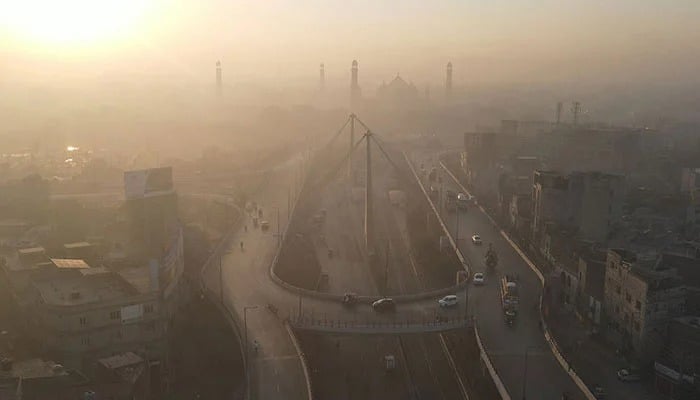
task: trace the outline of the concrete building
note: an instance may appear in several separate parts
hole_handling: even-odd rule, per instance
[[[672,319],[683,315],[686,298],[686,288],[682,279],[677,274],[675,269],[666,268],[657,261],[657,257],[644,258],[622,249],[609,249],[607,254],[604,293],[604,308],[607,321],[606,337],[625,351],[633,351],[640,361],[649,362],[659,354],[663,347],[667,323]]]
[[[591,249],[582,253],[579,257],[578,265],[579,283],[579,292],[577,304],[579,313],[592,325],[595,332],[599,329],[602,318],[604,297],[604,293],[606,250]]]
[[[534,238],[539,238],[546,223],[554,223],[562,227],[573,228],[577,230],[579,239],[594,242],[605,242],[608,238],[610,231],[621,218],[625,192],[624,177],[596,172],[575,172],[568,175],[553,171],[535,171],[532,190],[533,206],[532,233]]]
[[[124,353],[101,360],[98,364],[100,372],[96,378],[90,378],[76,370],[68,368],[61,364],[36,358],[13,361],[5,360],[0,371],[0,399],[7,400],[68,400],[85,399],[142,400],[150,398],[149,393],[148,371],[143,359],[132,353]]]
[[[669,398],[676,399],[693,399],[700,398],[700,316],[685,316],[672,319],[668,325],[665,347],[663,353],[655,360],[655,386],[658,391]]]
[[[172,168],[164,167],[124,172],[124,180],[126,207],[130,229],[131,253],[143,261],[160,258],[169,241],[173,229],[177,229],[179,224],[177,209],[178,205],[176,192],[173,185],[172,174]]]

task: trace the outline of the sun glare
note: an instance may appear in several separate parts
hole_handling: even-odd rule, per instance
[[[26,0],[17,1],[3,0],[0,3],[0,23],[10,34],[18,39],[39,42],[46,44],[78,44],[91,43],[122,38],[129,35],[134,25],[143,14],[149,1],[145,0]]]

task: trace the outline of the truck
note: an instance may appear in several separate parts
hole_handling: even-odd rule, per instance
[[[500,295],[505,319],[507,323],[512,324],[517,314],[519,306],[519,296],[518,291],[517,276],[506,274],[501,278],[500,289]]]
[[[457,207],[457,195],[454,191],[448,190],[446,192],[445,208],[446,206],[447,211],[451,212],[456,211]]]

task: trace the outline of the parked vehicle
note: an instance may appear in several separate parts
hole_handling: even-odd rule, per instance
[[[482,244],[482,240],[480,236],[477,234],[476,234],[471,237],[471,239],[473,244],[476,245],[480,245]]]
[[[616,374],[618,379],[621,381],[626,382],[634,382],[642,380],[640,376],[637,372],[630,369],[623,368],[623,369],[618,370]]]
[[[431,200],[436,201],[437,201],[439,196],[439,192],[437,188],[433,186],[431,186],[429,190],[429,196]]]
[[[607,398],[607,393],[603,387],[599,385],[594,385],[592,392],[593,392],[595,398],[599,400],[603,400]]]
[[[262,221],[260,221],[260,226],[263,231],[267,231],[269,229],[270,225],[268,221],[264,220]]]
[[[347,306],[351,306],[356,304],[357,302],[357,295],[354,293],[345,293],[342,301],[343,305]]]
[[[438,300],[439,306],[443,308],[453,307],[457,305],[458,303],[458,299],[456,295],[448,295]]]
[[[372,303],[372,307],[375,311],[380,312],[385,312],[394,311],[396,307],[394,302],[393,299],[389,298],[382,298]]]
[[[485,277],[484,273],[478,272],[479,273],[475,273],[473,277],[473,284],[478,286],[486,284],[485,283]]]

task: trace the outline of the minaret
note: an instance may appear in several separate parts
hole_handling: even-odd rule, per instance
[[[361,96],[360,89],[358,82],[358,64],[357,60],[353,60],[351,70],[351,108],[354,112],[358,104]]]
[[[325,88],[325,68],[324,63],[321,63],[320,66],[319,87],[322,92]]]
[[[221,96],[222,92],[222,77],[221,62],[217,60],[216,65],[216,79],[217,91],[217,95]]]
[[[452,72],[453,68],[451,62],[448,62],[446,70],[446,79],[445,90],[446,98],[449,99],[452,97]]]

